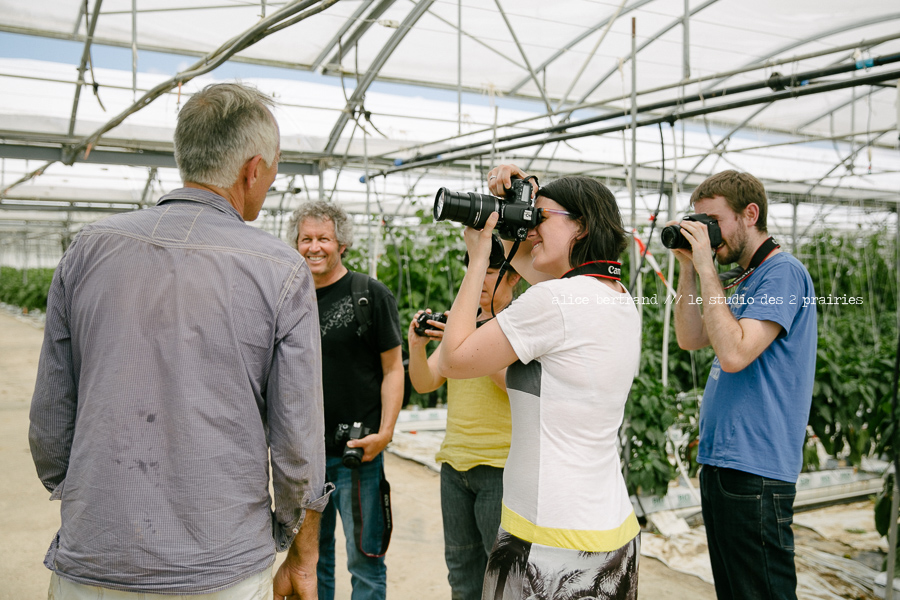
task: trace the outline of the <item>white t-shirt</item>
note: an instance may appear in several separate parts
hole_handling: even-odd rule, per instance
[[[546,545],[593,551],[615,551],[640,532],[621,471],[615,440],[622,421],[626,399],[639,364],[640,323],[637,309],[629,293],[619,293],[592,277],[578,276],[544,282],[531,287],[496,318],[519,359],[507,370],[507,384],[512,414],[512,441],[504,476],[503,528],[519,538]]]

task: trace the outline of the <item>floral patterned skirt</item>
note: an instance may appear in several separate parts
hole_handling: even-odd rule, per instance
[[[591,552],[546,546],[525,541],[500,528],[490,556],[483,585],[482,600],[637,600],[640,534],[619,549],[609,552]]]

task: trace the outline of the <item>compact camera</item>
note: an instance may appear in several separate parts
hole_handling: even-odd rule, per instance
[[[441,323],[446,323],[447,319],[447,315],[441,311],[437,313],[424,313],[419,316],[416,321],[417,323],[414,329],[415,333],[420,336],[425,337],[427,330],[435,330],[440,329],[426,321],[432,320]]]
[[[359,422],[355,422],[351,425],[345,424],[338,424],[335,430],[333,441],[334,446],[339,446],[344,445],[344,449],[342,457],[342,464],[346,467],[352,469],[358,468],[362,462],[364,451],[362,447],[347,447],[346,442],[353,440],[359,439],[371,434],[372,430],[364,426]]]
[[[500,217],[495,228],[501,237],[508,240],[525,240],[529,230],[538,225],[538,214],[532,196],[533,189],[530,180],[533,178],[537,187],[537,179],[532,176],[526,179],[513,179],[511,187],[506,193],[504,198],[472,192],[453,192],[445,188],[440,188],[436,195],[433,211],[435,221],[450,220],[477,229],[482,229],[492,212],[497,212]]]
[[[662,229],[660,235],[661,242],[666,248],[673,249],[690,249],[691,245],[684,236],[679,225],[671,225]],[[694,221],[703,223],[707,225],[710,244],[713,249],[717,248],[722,242],[721,230],[716,220],[703,213],[698,214],[692,214],[684,216],[684,220]]]

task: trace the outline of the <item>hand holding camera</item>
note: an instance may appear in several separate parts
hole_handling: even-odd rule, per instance
[[[346,444],[352,441],[364,438],[372,433],[371,429],[365,426],[360,422],[355,422],[351,425],[342,423],[337,426],[334,435],[334,444],[339,445],[343,444],[344,448],[342,456],[342,464],[346,467],[352,469],[358,468],[364,460],[364,447],[356,446],[352,447]]]
[[[683,267],[689,267],[700,271],[710,269],[715,272],[715,265],[713,261],[713,250],[722,244],[723,240],[718,221],[703,213],[688,215],[680,223],[671,223],[661,231],[660,238],[664,246],[671,249]]]
[[[440,339],[443,334],[444,324],[446,323],[449,311],[445,312],[431,313],[430,310],[418,312],[414,320],[415,324],[414,329],[415,334],[421,337],[427,337],[433,339]],[[433,323],[428,322],[433,321]]]
[[[517,178],[524,180],[529,176],[517,166],[513,164],[506,164],[500,165],[491,169],[487,176],[488,188],[491,194],[501,197],[512,187],[513,180]]]
[[[660,234],[661,243],[667,248],[672,249],[691,249],[691,244],[684,236],[681,225],[676,223],[663,228]],[[686,215],[683,220],[704,223],[707,227],[708,236],[711,248],[714,249],[719,246],[722,242],[721,230],[716,220],[703,213],[695,214]]]

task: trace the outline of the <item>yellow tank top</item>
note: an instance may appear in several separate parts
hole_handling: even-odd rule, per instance
[[[446,434],[436,458],[437,462],[447,463],[457,471],[467,471],[476,466],[483,465],[504,468],[509,451],[511,434],[511,421],[509,400],[506,392],[498,387],[488,376],[472,379],[448,379],[448,405]]]

